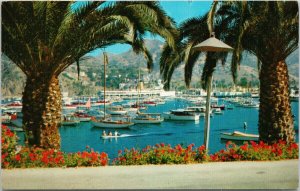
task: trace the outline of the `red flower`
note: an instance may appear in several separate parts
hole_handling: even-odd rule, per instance
[[[244,151],[247,151],[248,149],[248,143],[245,144],[239,147]]]
[[[218,155],[216,154],[214,155],[210,155],[211,160],[213,161],[217,161],[218,157]]]
[[[22,160],[21,159],[21,158],[20,154],[19,154],[15,156],[15,160],[18,161]]]
[[[101,159],[106,158],[109,156],[104,152],[103,152],[100,154],[101,158]]]
[[[4,161],[4,160],[8,154],[9,153],[4,153],[6,154],[2,154],[2,155],[1,158],[2,156],[2,161]]]
[[[296,143],[291,143],[290,148],[293,149],[298,149],[298,144]]]
[[[101,165],[104,166],[107,164],[107,159],[106,161],[105,159],[101,161]]]
[[[164,143],[160,143],[161,147],[164,147],[166,145]]]
[[[240,158],[239,157],[239,155],[237,154],[233,154],[233,158],[236,159]]]
[[[33,161],[37,160],[36,157],[34,153],[30,153],[29,156],[31,161]]]
[[[205,149],[205,145],[203,145],[199,147],[198,150],[200,152],[204,151]]]
[[[122,150],[120,150],[119,149],[118,154],[121,154],[122,152]]]

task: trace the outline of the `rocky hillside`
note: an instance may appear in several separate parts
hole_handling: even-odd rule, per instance
[[[142,78],[146,80],[160,79],[159,68],[159,60],[163,42],[156,40],[147,40],[146,45],[152,54],[154,62],[154,70],[149,74],[146,68],[146,61],[142,55],[137,55],[131,50],[121,54],[108,54],[109,62],[107,73],[107,87],[113,89],[118,88],[119,83],[131,81],[138,78],[138,68],[141,68]],[[101,53],[100,55],[83,60],[80,63],[80,77],[78,81],[77,70],[75,63],[60,75],[60,80],[63,91],[68,91],[70,95],[82,95],[95,94],[103,87],[103,56]],[[2,55],[1,69],[2,73],[2,80],[1,84],[2,96],[11,96],[13,95],[20,96],[24,87],[25,77],[23,73],[4,55]],[[256,57],[250,54],[245,53],[240,67],[238,81],[244,78],[243,80],[252,81],[252,84],[258,83],[258,75],[256,63]],[[227,85],[233,84],[232,83],[230,68],[230,55],[225,66],[218,64],[214,74],[214,79],[216,83]],[[288,57],[287,62],[290,76],[290,80],[294,83],[298,84],[299,76],[299,53],[297,49],[295,52]],[[199,86],[199,83],[204,62],[204,54],[198,60],[198,62],[194,69],[192,82],[192,86]],[[172,87],[184,87],[183,68],[182,64],[175,72],[172,79]]]

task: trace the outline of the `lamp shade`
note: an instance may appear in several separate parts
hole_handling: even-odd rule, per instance
[[[193,47],[194,50],[203,51],[220,52],[225,52],[233,50],[234,49],[230,46],[219,40],[213,36],[211,37],[197,45]]]

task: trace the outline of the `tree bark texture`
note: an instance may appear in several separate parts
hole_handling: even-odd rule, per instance
[[[27,76],[25,88],[23,94],[23,106],[22,110],[23,114],[23,124],[26,134],[26,138],[28,141],[29,145],[35,145],[44,148],[51,148],[60,149],[60,137],[58,127],[61,121],[61,112],[62,106],[61,99],[62,97],[59,85],[59,81],[57,76],[53,76],[47,77],[47,75],[41,75],[39,76]]]
[[[289,90],[289,79],[287,66],[285,61],[280,61],[276,63],[269,63],[263,62],[262,64],[260,76],[260,97],[259,120],[259,130],[260,140],[269,143],[273,143],[279,140],[284,140],[288,142],[293,142],[295,139],[295,134],[294,125],[290,103]]]

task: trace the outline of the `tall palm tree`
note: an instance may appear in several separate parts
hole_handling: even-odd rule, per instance
[[[132,45],[133,49],[136,53],[142,52],[148,61],[148,68],[151,68],[152,62],[151,56],[145,46],[143,41],[143,37],[147,31],[164,37],[170,46],[174,47],[174,36],[176,36],[176,31],[174,21],[167,16],[157,2],[105,2],[101,1],[85,2],[79,7],[73,2],[62,2],[37,1],[33,2],[2,2],[2,51],[7,56],[23,71],[26,76],[26,83],[23,95],[23,124],[29,144],[47,148],[60,148],[60,138],[58,128],[61,118],[61,94],[58,77],[67,67],[76,62],[79,68],[79,62],[84,55],[94,49],[108,46],[117,43],[126,43]]]
[[[235,67],[233,71],[234,73],[240,60],[238,56],[244,49],[257,56],[259,68],[260,91],[259,127],[260,140],[270,143],[275,142],[281,139],[291,142],[295,140],[295,134],[289,95],[289,78],[287,65],[285,61],[288,56],[298,48],[298,22],[299,18],[298,3],[295,1],[267,1],[265,2],[249,2],[245,3],[237,2],[230,6],[225,5],[220,7],[219,14],[222,14],[227,20],[224,24],[231,27],[233,22],[237,26],[235,29],[236,34],[235,44],[236,50],[232,60],[232,65]]]
[[[240,62],[243,50],[246,50],[257,56],[260,70],[260,98],[259,121],[259,130],[260,140],[270,143],[275,142],[281,139],[291,142],[294,141],[294,128],[290,104],[288,89],[288,72],[285,60],[298,46],[298,7],[297,2],[291,1],[284,2],[280,1],[252,2],[224,2],[219,4],[214,2],[212,9],[207,15],[208,24],[214,23],[215,30],[219,30],[219,34],[224,41],[235,48],[232,57],[231,69],[233,78],[235,83],[237,76],[237,69]],[[189,47],[184,45],[188,43],[183,42],[181,46],[181,60],[175,61],[166,60],[164,56],[161,60],[161,70],[167,85],[174,70],[172,66],[178,66],[185,56],[185,74],[186,84],[190,83],[193,67],[197,59],[191,48],[194,44],[189,45]],[[188,31],[189,36],[186,40],[191,40],[202,34],[206,33],[207,29],[197,30],[198,34],[194,32],[200,26],[199,22],[189,22],[197,20],[197,17],[187,22],[185,28],[193,30]],[[202,76],[205,85],[207,80],[216,64],[205,64]],[[223,58],[218,56],[214,58]],[[166,54],[162,52],[162,56]],[[165,51],[169,50],[166,47]],[[190,54],[185,53],[188,51]]]

